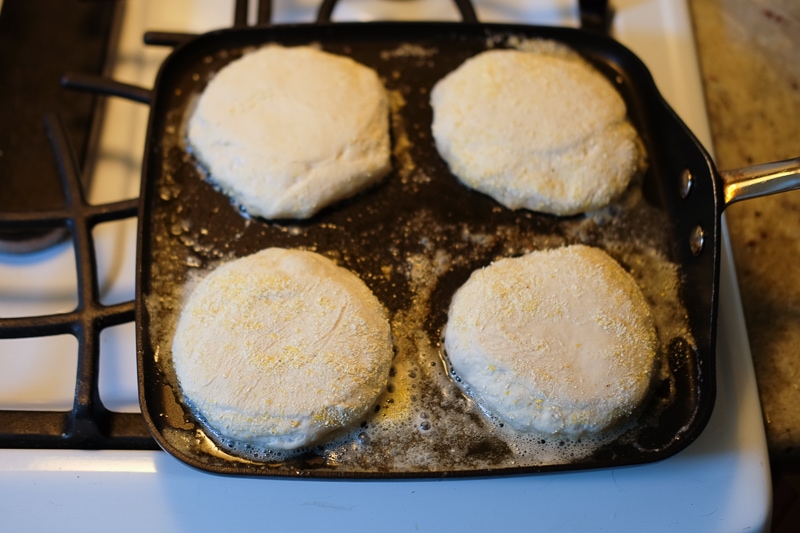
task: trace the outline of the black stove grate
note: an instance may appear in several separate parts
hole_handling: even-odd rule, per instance
[[[100,333],[105,328],[134,321],[134,302],[130,301],[107,306],[100,303],[98,277],[92,229],[99,224],[137,216],[138,199],[92,206],[86,200],[77,157],[67,136],[66,129],[61,120],[54,116],[46,116],[45,127],[54,153],[65,201],[63,208],[45,211],[12,213],[0,215],[0,225],[11,230],[51,230],[64,228],[71,237],[75,254],[79,305],[72,312],[41,316],[0,319],[0,338],[26,338],[70,334],[78,340],[78,363],[74,404],[69,412],[0,410],[0,446],[10,448],[140,449],[158,449],[139,413],[118,413],[107,410],[101,401],[98,388],[100,341]]]

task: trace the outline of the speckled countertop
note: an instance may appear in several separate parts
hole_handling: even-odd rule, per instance
[[[796,0],[689,0],[695,27],[714,146],[716,167],[730,169],[800,156],[800,2]],[[771,460],[800,462],[800,191],[736,203],[726,210],[739,284],[762,405]]]

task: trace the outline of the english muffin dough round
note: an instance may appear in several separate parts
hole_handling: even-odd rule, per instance
[[[273,450],[290,450],[317,443],[334,431],[360,422],[385,388],[393,355],[392,337],[385,309],[359,277],[320,255],[305,251],[271,248],[225,264],[204,278],[190,295],[180,315],[172,347],[174,370],[186,401],[220,438]]]
[[[602,250],[581,244],[558,249],[533,252],[525,256],[500,260],[474,273],[453,297],[444,334],[446,355],[456,374],[480,406],[519,432],[576,438],[596,434],[612,427],[631,416],[645,399],[658,364],[656,331],[648,305],[632,277]]]
[[[533,51],[491,50],[471,58],[436,84],[430,96],[434,114],[432,129],[437,149],[452,171],[465,185],[488,195],[510,209],[522,208],[558,215],[571,215],[604,207],[623,192],[639,168],[644,166],[644,151],[635,129],[627,120],[625,103],[609,81],[575,53],[551,43]]]
[[[349,197],[377,181],[390,170],[390,145],[388,125],[388,97],[375,71],[350,59],[309,47],[287,47],[269,45],[246,54],[220,70],[203,91],[188,124],[188,140],[197,157],[208,170],[213,181],[252,215],[267,218],[307,218],[334,202]]]

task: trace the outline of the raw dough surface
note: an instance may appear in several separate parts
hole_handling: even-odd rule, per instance
[[[522,208],[558,215],[571,215],[604,207],[623,192],[638,169],[644,166],[644,152],[635,130],[627,120],[625,103],[610,82],[577,54],[558,48],[542,46],[540,51],[490,50],[471,58],[436,84],[431,95],[434,117],[432,129],[438,151],[455,175],[466,185],[488,195],[510,209]]]
[[[188,140],[198,158],[208,170],[213,181],[252,215],[267,218],[308,218],[326,206],[353,195],[381,179],[391,169],[388,119],[388,97],[375,71],[350,59],[307,47],[287,48],[270,44],[245,55],[219,71],[203,91],[188,124]]]
[[[482,407],[519,432],[576,437],[595,435],[627,418],[636,411],[648,393],[657,364],[657,336],[648,305],[632,277],[602,250],[581,244],[558,249],[534,252],[521,257],[500,260],[474,273],[455,294],[450,307],[445,333],[445,346],[447,357],[457,375]]]
[[[175,372],[186,400],[218,435],[232,441],[274,450],[289,450],[317,443],[334,431],[360,422],[386,386],[393,353],[392,337],[385,309],[359,277],[320,255],[304,251],[273,248],[222,265],[204,278],[191,294],[179,318],[172,350]]]

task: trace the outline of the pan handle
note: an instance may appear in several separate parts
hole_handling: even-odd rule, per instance
[[[797,158],[721,172],[724,196],[724,208],[737,201],[764,196],[777,193],[800,189],[800,157]]]

